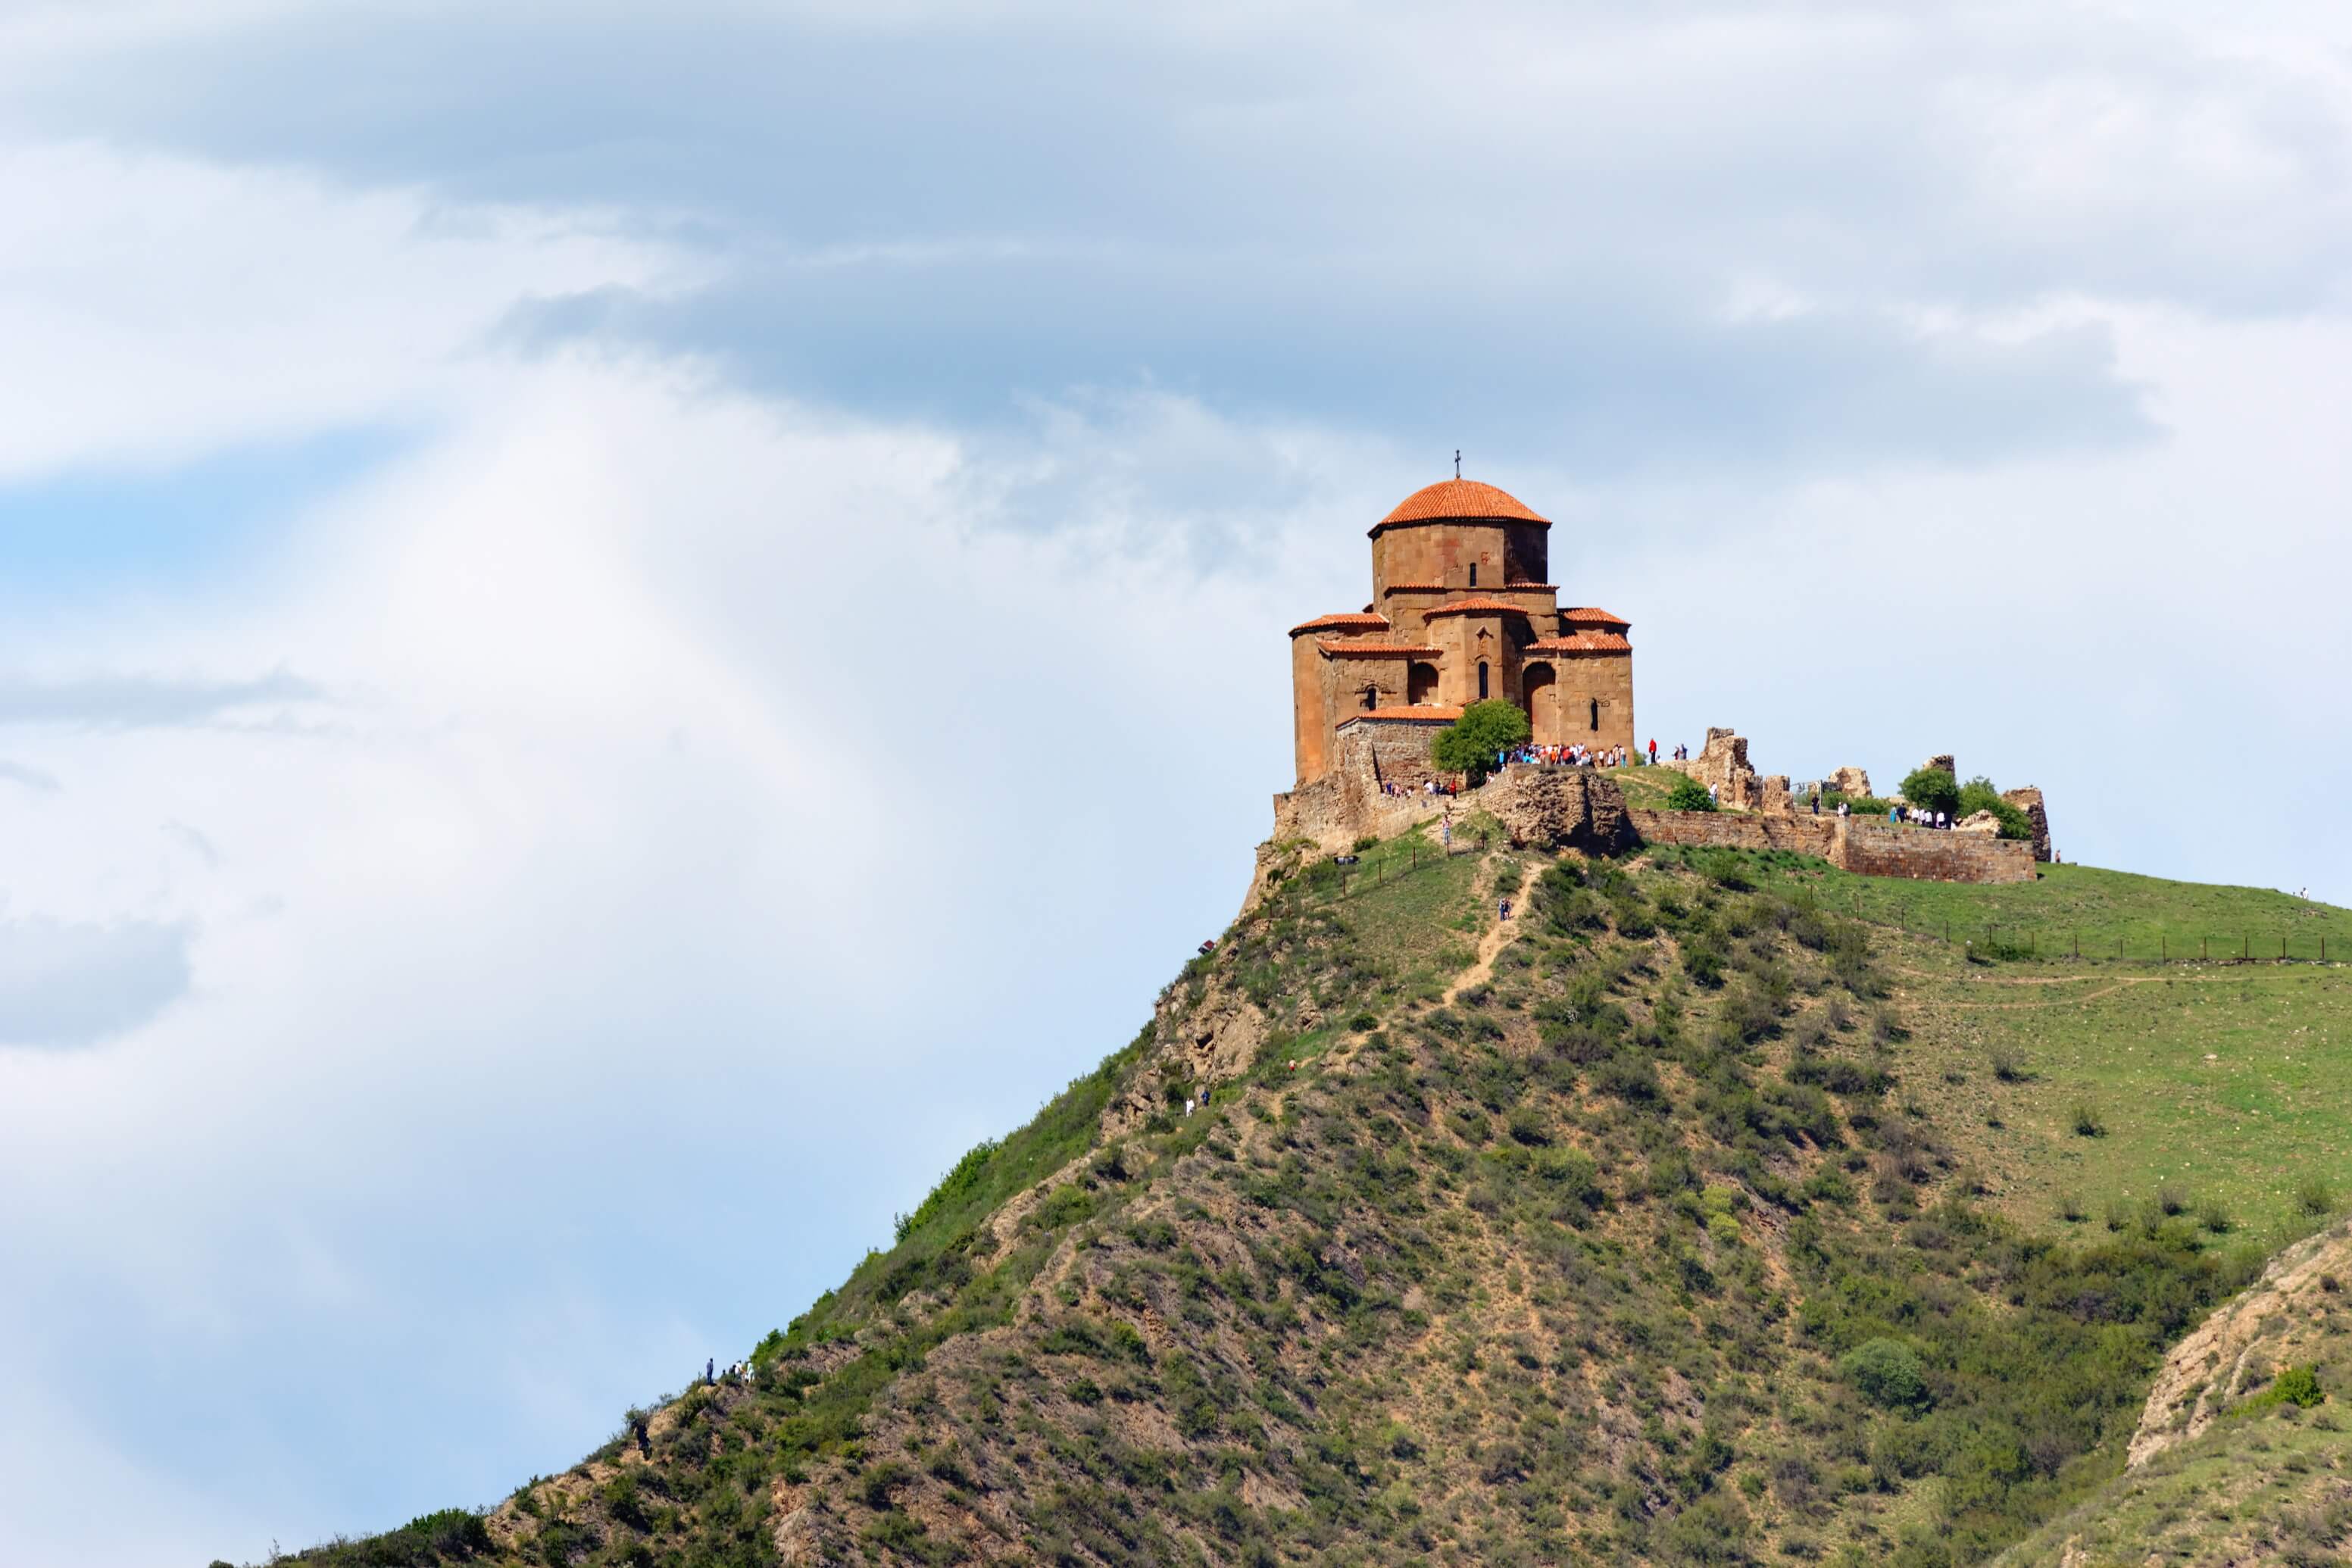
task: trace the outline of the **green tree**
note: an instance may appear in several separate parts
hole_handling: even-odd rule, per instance
[[[1459,720],[1438,734],[1433,746],[1432,758],[1440,768],[1465,773],[1474,786],[1496,768],[1496,753],[1526,743],[1532,735],[1528,718],[1517,707],[1505,700],[1490,700],[1468,704]]]
[[[2032,837],[2031,821],[2022,809],[2001,799],[1998,790],[1987,777],[1979,776],[1960,785],[1956,816],[1964,818],[1979,811],[1990,811],[2000,824],[2000,836],[2004,838],[2027,839]]]
[[[1901,794],[1914,809],[1958,814],[1961,798],[1959,786],[1952,773],[1922,767],[1906,775],[1901,785]]]
[[[1705,786],[1693,779],[1685,777],[1675,783],[1667,798],[1666,806],[1669,810],[1711,812],[1717,810],[1717,804]]]

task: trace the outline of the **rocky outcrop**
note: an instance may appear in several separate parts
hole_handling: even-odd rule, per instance
[[[1947,753],[1930,756],[1920,765],[1924,771],[1940,771],[1948,773],[1958,779],[1956,758],[1953,754]]]
[[[2194,1438],[2240,1400],[2260,1390],[2277,1371],[2293,1364],[2320,1365],[2324,1388],[2344,1355],[2345,1337],[2340,1331],[2342,1291],[2352,1272],[2352,1228],[2339,1224],[2278,1254],[2257,1282],[2210,1316],[2166,1356],[2128,1450],[2127,1464],[2134,1468],[2174,1445]]]
[[[1554,850],[1570,847],[1590,854],[1612,854],[1630,847],[1636,842],[1622,794],[1615,783],[1588,768],[1513,765],[1489,782],[1475,796],[1475,805],[1499,820],[1514,847]]]
[[[1129,1134],[1146,1123],[1170,1096],[1187,1097],[1194,1088],[1207,1088],[1236,1079],[1250,1068],[1272,1030],[1265,1010],[1223,983],[1213,983],[1194,1000],[1175,988],[1162,997],[1155,1015],[1155,1041],[1149,1070],[1135,1074],[1120,1094],[1106,1108],[1101,1123],[1105,1143]]]
[[[2002,792],[2001,800],[2023,812],[2032,826],[2031,839],[2036,862],[2048,863],[2052,857],[2051,842],[2046,807],[2042,792],[2037,787],[2027,786]]]
[[[1952,832],[1986,835],[1998,837],[2001,826],[1999,818],[1989,810],[1981,810],[1969,816],[1953,826]]]
[[[1861,798],[1870,796],[1872,793],[1870,780],[1866,770],[1857,766],[1841,766],[1831,773],[1824,782],[1826,787],[1851,798]]]

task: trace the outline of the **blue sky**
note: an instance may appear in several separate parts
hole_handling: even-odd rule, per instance
[[[20,1285],[0,1307],[0,1561],[237,1560],[503,1492],[603,1440],[625,1409],[793,1316],[956,1159],[1131,1037],[1192,945],[1229,919],[1289,767],[1284,628],[1365,595],[1365,527],[1452,458],[1554,517],[1556,576],[1634,623],[1640,729],[1667,745],[1733,723],[1768,771],[1903,770],[1942,750],[2005,784],[2040,783],[2070,858],[2352,899],[2352,853],[2329,832],[2345,765],[2348,176],[2347,22],[2323,6],[2251,3],[2215,21],[2132,5],[1523,6],[1194,5],[1156,16],[1061,5],[162,5],[0,6],[0,1248]]]

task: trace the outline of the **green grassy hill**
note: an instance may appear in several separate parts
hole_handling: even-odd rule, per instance
[[[2336,966],[2050,960],[1962,931],[2103,919],[2162,933],[2295,914],[2315,940],[2352,915],[2080,868],[2013,889],[1876,883],[1790,858],[1664,851],[1601,865],[1499,852],[1440,858],[1419,840],[1380,847],[1353,879],[1304,866],[1168,987],[1148,1028],[1021,1130],[963,1158],[887,1249],[753,1352],[754,1376],[665,1401],[563,1475],[532,1482],[496,1507],[304,1554],[317,1563],[1824,1563],[1920,1568],[1984,1560],[2068,1510],[2101,1506],[2168,1349],[2336,1205],[2346,1111],[2328,1038],[2351,1021],[2352,977]]]

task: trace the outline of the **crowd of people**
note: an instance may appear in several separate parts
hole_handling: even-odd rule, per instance
[[[1626,748],[1620,746],[1597,749],[1579,744],[1531,744],[1497,752],[1497,766],[1518,763],[1549,766],[1592,766],[1613,768],[1627,766],[1629,754]]]
[[[1458,794],[1458,787],[1452,783],[1430,776],[1417,788],[1399,781],[1383,780],[1381,784],[1382,794],[1393,796],[1404,796],[1417,794],[1433,795],[1452,796]]]

